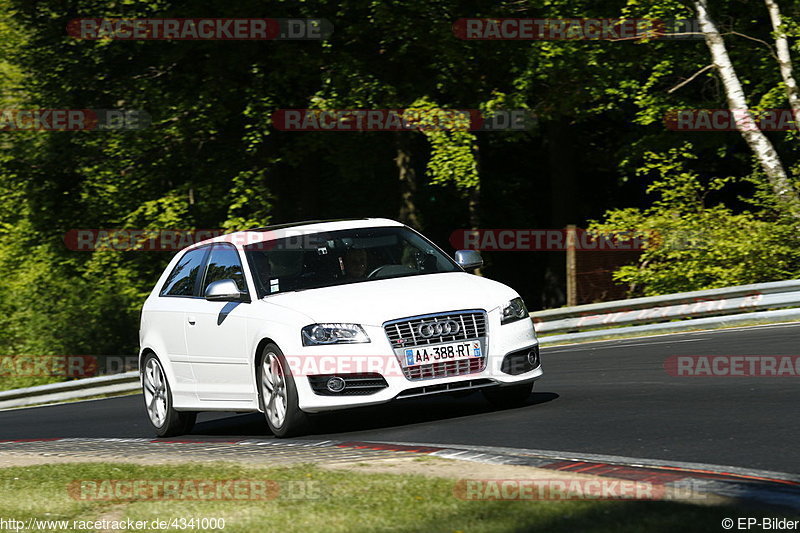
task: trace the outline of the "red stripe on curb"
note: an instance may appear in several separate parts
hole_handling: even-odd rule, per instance
[[[581,473],[633,480],[666,483],[688,478],[695,478],[725,480],[736,480],[757,481],[782,484],[792,486],[800,486],[798,482],[759,476],[754,476],[732,473],[717,472],[706,470],[666,466],[650,467],[652,466],[633,467],[603,463],[590,463],[582,461],[561,461],[541,466],[538,468]]]
[[[800,486],[800,483],[793,481],[759,476],[755,476],[732,473],[723,473],[697,469],[689,469],[678,467],[662,466],[660,469],[686,472],[690,474],[701,474],[700,477],[709,478],[729,479],[734,478],[752,481],[759,481],[782,484],[792,486]]]
[[[688,477],[688,475],[669,472],[664,472],[647,468],[622,466],[605,463],[589,463],[580,461],[576,462],[566,461],[562,461],[543,466],[540,468],[577,473],[584,473],[595,475],[638,481],[655,482],[661,484],[679,480]]]

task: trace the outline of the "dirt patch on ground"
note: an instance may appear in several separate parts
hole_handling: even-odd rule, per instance
[[[366,472],[400,474],[412,474],[460,479],[468,477],[478,479],[574,479],[576,474],[561,472],[526,466],[494,464],[446,459],[435,457],[410,457],[382,459],[367,462],[319,464],[322,468],[360,472]],[[577,475],[581,479],[594,477],[590,476]]]
[[[176,462],[172,460],[154,460],[150,457],[120,457],[116,458],[104,457],[78,456],[49,456],[17,454],[0,454],[0,468],[22,466],[20,467],[51,464],[86,463],[94,463],[109,462],[126,463],[146,465],[161,464],[170,464]]]

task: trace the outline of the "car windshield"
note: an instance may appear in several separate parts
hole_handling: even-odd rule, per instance
[[[248,245],[245,250],[260,298],[270,294],[374,280],[446,272],[460,271],[459,267],[429,241],[405,227],[373,227],[318,233],[304,234]]]

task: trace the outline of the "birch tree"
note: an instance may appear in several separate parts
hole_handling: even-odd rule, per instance
[[[717,70],[725,91],[729,107],[734,113],[737,129],[753,152],[767,179],[779,206],[796,219],[800,219],[800,198],[790,179],[774,146],[764,133],[757,127],[748,106],[742,86],[728,53],[725,43],[708,11],[707,0],[694,0],[693,4],[697,14],[700,27],[711,55],[714,66]]]
[[[775,0],[765,0],[773,28],[778,61],[781,75],[786,89],[787,98],[796,118],[800,110],[800,94],[798,94],[798,86],[793,73],[793,68],[787,35],[784,28],[779,6]]]

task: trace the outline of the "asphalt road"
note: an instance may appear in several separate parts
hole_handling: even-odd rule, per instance
[[[672,355],[800,355],[800,324],[672,335],[548,348],[543,351],[544,375],[525,407],[493,411],[478,393],[462,398],[411,399],[383,406],[328,414],[317,417],[314,438],[497,446],[605,454],[676,461],[698,462],[800,473],[800,451],[796,443],[800,440],[800,377],[672,377],[664,370],[664,361]],[[0,439],[71,437],[152,437],[140,396],[118,398],[47,407],[0,412]],[[201,415],[191,437],[271,438],[261,415],[208,414]]]

